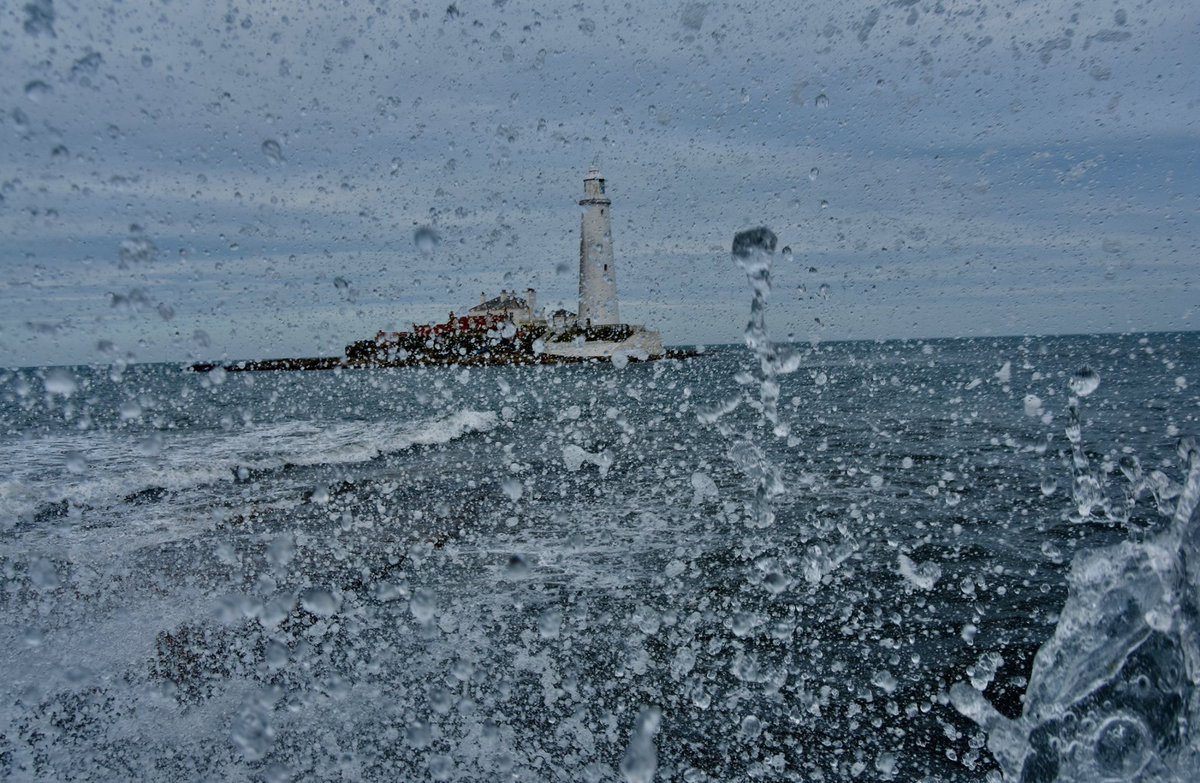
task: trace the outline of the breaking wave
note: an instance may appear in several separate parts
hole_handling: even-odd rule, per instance
[[[161,443],[151,444],[130,434],[93,432],[50,435],[8,444],[6,472],[10,477],[0,482],[0,500],[8,510],[7,526],[23,516],[41,517],[65,512],[68,504],[102,507],[121,500],[132,500],[156,490],[173,492],[235,480],[242,476],[294,466],[353,465],[420,446],[438,446],[471,434],[491,430],[498,421],[494,412],[465,409],[418,422],[336,421],[296,420],[249,426],[238,430],[162,434]]]

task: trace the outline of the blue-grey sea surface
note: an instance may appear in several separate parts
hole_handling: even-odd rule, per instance
[[[0,778],[43,780],[980,780],[999,771],[983,730],[951,705],[950,688],[968,680],[1007,718],[1020,716],[1035,654],[1056,630],[1075,553],[1144,538],[1164,524],[1152,500],[1130,505],[1124,466],[1182,479],[1179,437],[1200,434],[1200,333],[802,344],[799,370],[780,377],[779,431],[762,424],[755,358],[742,346],[709,347],[694,359],[570,366],[194,374],[175,364],[0,370]],[[1071,520],[1073,471],[1066,429],[1070,378],[1087,365],[1101,382],[1081,403],[1083,449],[1106,497],[1130,510],[1127,521]],[[747,452],[780,479],[771,526],[754,526],[754,469]]]

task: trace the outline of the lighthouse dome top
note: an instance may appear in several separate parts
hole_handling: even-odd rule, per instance
[[[598,167],[593,165],[589,169],[584,181],[584,199],[579,203],[582,205],[592,204],[592,203],[608,205],[608,200],[606,194],[605,180]]]

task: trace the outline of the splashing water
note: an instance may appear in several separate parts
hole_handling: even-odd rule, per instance
[[[627,783],[649,783],[653,780],[657,766],[657,752],[654,741],[660,727],[661,719],[661,711],[652,707],[643,710],[640,714],[620,766],[621,773]]]
[[[760,227],[738,233],[734,238],[731,251],[735,263],[744,270],[753,292],[750,319],[744,331],[745,343],[757,357],[760,371],[759,394],[761,421],[770,423],[776,436],[787,436],[788,428],[780,422],[778,413],[779,383],[776,376],[795,367],[784,367],[787,360],[771,345],[765,319],[765,310],[771,287],[770,275],[777,238],[769,228]],[[770,507],[770,498],[781,493],[783,488],[779,473],[752,439],[748,437],[734,444],[729,453],[730,458],[755,483],[754,526],[766,527],[773,523],[774,515]]]
[[[988,747],[1000,765],[1006,780],[1033,781],[1068,780],[1195,780],[1200,773],[1200,741],[1195,726],[1200,719],[1200,540],[1195,510],[1200,497],[1200,449],[1193,438],[1182,439],[1177,450],[1187,472],[1182,486],[1161,477],[1154,486],[1133,469],[1125,472],[1134,484],[1134,500],[1150,484],[1166,523],[1158,532],[1112,546],[1079,553],[1072,562],[1067,600],[1052,637],[1036,654],[1020,718],[1007,719],[980,693],[979,682],[954,684],[949,694],[954,707],[988,731]],[[1099,387],[1099,376],[1086,368],[1071,378],[1070,422],[1066,428],[1071,445],[1076,522],[1095,516],[1121,521],[1101,491],[1082,447],[1079,397],[1092,394]]]

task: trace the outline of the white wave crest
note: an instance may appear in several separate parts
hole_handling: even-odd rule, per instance
[[[487,432],[498,423],[495,412],[463,410],[420,421],[289,421],[248,426],[237,430],[180,433],[162,432],[162,448],[155,454],[147,454],[134,435],[115,432],[88,432],[51,435],[7,443],[0,485],[0,502],[5,506],[5,527],[14,523],[18,517],[51,503],[69,502],[100,507],[151,487],[175,491],[234,480],[239,469],[254,471],[278,469],[287,465],[305,466],[358,464],[417,446],[437,446],[476,432]]]

